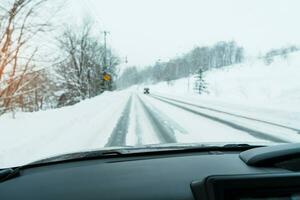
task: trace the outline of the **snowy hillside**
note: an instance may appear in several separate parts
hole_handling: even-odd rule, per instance
[[[194,89],[194,77],[180,79],[168,83],[164,82],[150,86],[152,91],[165,94],[197,98],[236,104],[266,108],[273,108],[281,110],[296,111],[300,111],[300,52],[289,54],[286,60],[278,56],[271,65],[266,65],[263,60],[259,60],[252,62],[248,62],[218,69],[214,69],[205,73],[204,78],[208,85],[208,94],[197,95]]]

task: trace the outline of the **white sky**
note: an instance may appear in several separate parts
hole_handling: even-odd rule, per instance
[[[128,56],[129,65],[148,65],[153,63],[159,59],[166,60],[186,52],[198,45],[209,45],[221,40],[235,40],[246,48],[246,51],[251,54],[257,54],[265,51],[271,48],[292,44],[300,44],[300,28],[299,24],[300,14],[299,10],[300,6],[300,0],[70,0],[67,10],[69,22],[79,20],[88,16],[98,21],[99,29],[105,29],[111,32],[108,42],[110,46],[122,57]]]

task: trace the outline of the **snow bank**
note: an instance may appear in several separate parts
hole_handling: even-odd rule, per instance
[[[1,140],[0,153],[0,168],[20,165],[53,155],[100,148],[105,145],[117,121],[128,98],[130,93],[125,92],[111,93],[108,92],[92,99],[86,100],[73,106],[33,113],[16,113],[16,119],[12,119],[11,113],[0,117],[0,136]]]

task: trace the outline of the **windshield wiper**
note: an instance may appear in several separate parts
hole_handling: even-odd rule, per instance
[[[120,155],[124,154],[123,150],[122,149],[118,149],[116,150],[99,150],[95,151],[81,152],[65,154],[52,157],[36,161],[29,164],[27,166],[31,165],[35,165],[40,164],[58,162],[63,161],[76,160],[80,160],[97,158],[110,157],[120,156]]]
[[[86,159],[100,158],[112,156],[118,156],[122,154],[120,150],[104,150],[102,151],[82,152],[76,153],[66,154],[49,158],[36,161],[19,167],[3,169],[0,169],[0,183],[15,177],[19,176],[22,169],[28,168],[36,166],[43,164],[48,164],[65,161],[85,160]]]
[[[157,155],[162,154],[186,152],[208,151],[219,150],[237,150],[242,151],[247,150],[253,148],[262,147],[266,145],[237,144],[209,145],[205,144],[199,145],[184,144],[182,145],[148,145],[137,147],[125,147],[117,149],[112,149],[106,150],[108,149],[94,151],[80,152],[61,155],[52,157],[34,162],[25,166],[31,166],[43,164],[47,164],[65,161],[70,161],[94,159],[102,158],[125,157],[125,156],[152,155],[156,154]]]
[[[253,147],[251,148],[256,147],[261,147],[265,145],[252,145],[245,143],[240,143],[238,144],[227,144],[222,147],[227,148],[244,148],[247,147],[245,148],[249,147]]]
[[[20,171],[19,168],[8,168],[10,169],[6,169],[0,170],[0,183],[12,178],[16,177],[20,175]]]

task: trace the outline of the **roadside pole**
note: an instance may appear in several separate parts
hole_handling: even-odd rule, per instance
[[[104,71],[102,79],[104,81],[103,86],[104,87],[103,90],[107,90],[109,89],[109,85],[111,81],[111,76],[109,80],[107,80],[108,69],[109,67],[107,65],[107,36],[109,33],[109,31],[103,31],[104,35],[104,51],[103,66],[104,64],[103,71]]]

